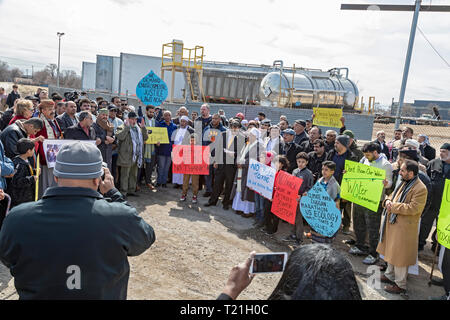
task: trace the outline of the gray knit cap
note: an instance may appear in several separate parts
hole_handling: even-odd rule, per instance
[[[338,136],[337,136],[336,140],[340,143],[346,147],[348,147],[350,142],[350,137],[346,135],[340,135]]]
[[[102,164],[102,156],[100,151],[94,144],[87,142],[80,141],[78,142],[63,145],[56,158],[56,163],[53,172],[55,177],[66,179],[92,179],[101,177],[103,173]]]

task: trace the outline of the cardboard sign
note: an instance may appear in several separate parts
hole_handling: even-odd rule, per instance
[[[165,82],[160,78],[151,70],[151,72],[141,79],[136,88],[136,95],[144,104],[148,105],[159,106],[164,102],[168,95],[168,88]]]
[[[176,174],[208,175],[209,175],[209,167],[210,151],[209,146],[193,145],[174,145],[172,152],[172,164],[173,162],[172,172]]]
[[[275,189],[276,189],[273,200],[271,210],[272,213],[291,224],[295,224],[295,219],[298,202],[297,200],[299,196],[298,192],[303,180],[287,173],[283,171],[279,171],[276,176],[275,183]]]
[[[448,249],[450,249],[450,179],[446,179],[441,203],[440,210],[438,218],[437,231],[437,238],[439,243]]]
[[[345,168],[346,172],[343,177],[341,188],[341,196],[342,198],[355,203],[371,210],[372,211],[377,212],[384,186],[383,183],[386,174],[385,170],[347,160],[345,162]]]
[[[343,125],[342,124],[340,120],[343,115],[343,113],[342,109],[332,108],[313,108],[313,112],[315,116],[313,120],[313,124],[318,126],[331,127],[339,128]]]
[[[63,145],[72,143],[76,143],[85,142],[94,144],[96,147],[96,141],[94,140],[82,140],[84,141],[76,140],[44,140],[43,144],[43,148],[48,168],[54,168],[56,161],[56,157],[59,151],[62,147]]]
[[[247,177],[247,187],[261,195],[265,198],[272,200],[273,190],[274,185],[275,181],[276,171],[275,169],[271,167],[261,163],[253,159],[250,159],[249,167]]]
[[[160,144],[169,144],[169,142],[168,131],[166,127],[146,127],[147,131],[151,130],[151,133],[148,134],[148,138],[145,142],[145,144],[155,144],[160,141]]]
[[[318,181],[307,193],[307,197],[302,197],[300,203],[300,210],[302,215],[314,231],[326,237],[331,237],[339,230],[342,218],[340,210],[336,206],[335,202],[333,200],[328,194],[322,185]]]

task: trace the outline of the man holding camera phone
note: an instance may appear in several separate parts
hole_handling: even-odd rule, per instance
[[[90,143],[80,142],[63,146],[57,156],[54,174],[58,186],[47,189],[40,201],[26,203],[15,207],[5,219],[0,234],[0,261],[10,269],[15,279],[15,287],[21,299],[126,299],[129,274],[130,270],[127,257],[139,255],[149,248],[155,240],[154,230],[137,213],[135,209],[127,204],[118,190],[114,188],[114,182],[109,170],[102,167],[102,158],[100,150]]]

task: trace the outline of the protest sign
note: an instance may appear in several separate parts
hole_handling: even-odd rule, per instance
[[[169,142],[168,131],[166,127],[146,127],[147,131],[151,131],[152,132],[148,134],[148,138],[145,143],[146,144],[155,144],[160,141],[160,144],[169,144]]]
[[[276,190],[273,200],[271,210],[272,213],[291,224],[295,224],[295,220],[296,212],[298,204],[298,191],[303,181],[302,179],[291,175],[283,171],[279,171],[276,176],[274,185]]]
[[[75,143],[86,142],[94,144],[96,147],[96,141],[94,140],[86,140],[82,141],[78,140],[52,140],[48,139],[43,141],[43,148],[48,168],[53,168],[55,165],[56,161],[56,157],[58,153],[62,146],[66,144]]]
[[[346,173],[344,174],[341,186],[341,196],[342,198],[355,203],[371,210],[372,211],[377,212],[384,186],[383,183],[386,174],[385,170],[347,160],[345,162],[345,167]]]
[[[450,179],[446,179],[442,199],[440,209],[438,222],[437,227],[437,238],[439,243],[448,249],[450,249]]]
[[[343,113],[342,109],[332,108],[313,108],[314,117],[313,122],[314,125],[327,127],[331,127],[340,128],[342,125],[340,120],[343,115]]]
[[[193,145],[174,145],[172,152],[172,164],[173,162],[172,172],[176,174],[208,175],[209,175],[209,167],[210,151],[209,146]]]
[[[159,106],[164,102],[167,97],[168,93],[168,88],[165,82],[160,78],[151,70],[151,72],[141,79],[136,88],[136,95],[144,104],[148,105]]]
[[[338,230],[341,224],[341,213],[339,209],[337,209],[336,204],[323,187],[318,181],[307,193],[307,196],[302,197],[300,203],[300,210],[302,215],[314,231],[326,237],[332,237]]]
[[[265,198],[272,200],[273,189],[275,181],[276,170],[271,167],[261,163],[253,159],[250,159],[249,167],[247,177],[247,187],[261,195]]]

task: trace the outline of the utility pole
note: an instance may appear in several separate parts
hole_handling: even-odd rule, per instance
[[[406,89],[411,59],[417,26],[418,19],[420,11],[437,12],[450,12],[450,6],[440,5],[429,5],[421,6],[422,0],[416,0],[414,5],[386,5],[364,4],[341,4],[341,10],[368,10],[376,8],[379,11],[414,11],[408,47],[406,57],[403,75],[398,107],[396,115],[395,129],[398,129],[399,127]]]
[[[61,42],[61,38],[65,33],[56,32],[59,39],[58,57],[58,61],[57,76],[57,87],[59,87],[60,70],[60,54]]]

